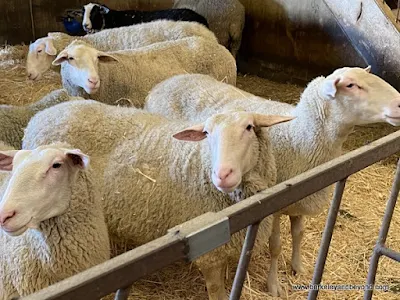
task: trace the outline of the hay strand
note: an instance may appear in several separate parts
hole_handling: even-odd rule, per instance
[[[394,175],[396,155],[389,159],[371,166],[357,174],[350,176],[346,187],[339,217],[336,225],[323,279],[324,284],[365,284],[369,258],[378,234],[379,228]],[[0,49],[0,104],[22,105],[36,101],[51,91],[61,87],[60,75],[51,70],[39,81],[32,82],[26,79],[25,70],[25,61],[27,46],[6,46]],[[191,264],[177,263],[145,278],[134,285],[129,299],[146,300],[189,300],[208,299],[202,274]],[[327,213],[327,210],[319,216],[306,219],[302,256],[305,264],[306,274],[293,276],[290,265],[291,249],[290,226],[287,218],[283,218],[282,235],[282,253],[279,263],[279,276],[284,294],[282,299],[306,299],[307,291],[293,289],[294,284],[310,284]],[[277,83],[250,75],[238,76],[238,87],[260,96],[290,103],[296,103],[304,87],[287,84]],[[242,299],[251,300],[272,299],[266,289],[266,281],[268,274],[270,257],[266,243],[265,251],[252,259],[243,291]],[[394,300],[400,298],[400,265],[384,257],[380,262],[377,277],[377,284],[389,284],[390,292],[374,291],[374,299]],[[351,136],[345,146],[346,152],[397,130],[389,125],[378,124],[357,128]],[[388,246],[398,251],[400,250],[400,210],[396,209],[387,241]],[[362,291],[338,291],[322,290],[319,295],[319,299],[362,299]],[[118,255],[130,249],[129,245],[114,243],[113,254]],[[227,275],[228,291],[234,277],[234,271],[237,262],[232,262]],[[113,299],[111,294],[105,299]]]

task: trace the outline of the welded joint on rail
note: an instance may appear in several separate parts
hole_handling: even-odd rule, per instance
[[[400,262],[400,253],[392,250],[388,248],[383,244],[381,243],[377,243],[374,248],[374,252],[378,254],[379,258],[381,256],[385,256],[395,261]]]
[[[196,218],[168,230],[170,234],[176,235],[186,243],[188,251],[186,255],[187,260],[192,261],[201,256],[229,242],[231,236],[229,222],[229,218],[218,213],[209,212]]]

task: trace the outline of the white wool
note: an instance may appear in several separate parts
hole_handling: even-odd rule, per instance
[[[71,177],[68,182],[68,189],[70,189],[69,206],[64,213],[41,222],[37,229],[29,229],[19,236],[10,236],[0,229],[0,280],[0,300],[9,300],[13,297],[22,297],[28,295],[103,262],[110,258],[110,245],[101,202],[101,186],[94,174],[89,168]],[[9,173],[0,172],[0,200],[4,196],[7,186],[11,182]],[[69,148],[69,144],[61,143],[54,145],[49,145],[41,148]],[[0,151],[13,150],[13,148],[0,143]],[[32,189],[26,193],[35,193]]]
[[[16,148],[20,148],[23,135],[23,131],[32,116],[36,113],[46,108],[62,102],[78,99],[78,97],[69,96],[65,89],[59,89],[51,92],[38,101],[28,105],[22,106],[4,105],[0,105],[0,140]]]
[[[87,63],[83,67],[75,64],[81,57],[75,57],[71,62],[66,59],[62,62],[61,72],[63,87],[72,95],[92,99],[109,104],[118,104],[121,99],[126,100],[136,107],[143,107],[145,98],[150,90],[158,83],[174,75],[192,73],[197,73],[210,75],[220,81],[224,81],[232,85],[236,85],[236,63],[229,51],[219,44],[200,37],[191,37],[173,41],[156,43],[149,46],[131,50],[124,50],[113,52],[99,53],[103,56],[111,56],[110,61],[105,62],[99,61],[94,64],[90,63],[90,68]],[[89,55],[95,59],[100,56],[98,51],[82,42],[76,41],[68,46],[65,51],[61,52],[54,63],[58,63],[59,58],[66,52],[72,53],[76,56]],[[97,78],[99,85],[94,92],[87,89],[88,80],[93,77]],[[88,57],[81,61],[91,61]]]
[[[111,238],[124,243],[136,246],[150,241],[164,234],[172,227],[209,211],[218,211],[231,205],[233,201],[242,199],[275,184],[274,175],[276,171],[268,140],[263,138],[261,132],[257,133],[260,147],[257,152],[252,155],[253,159],[259,159],[254,168],[243,175],[242,184],[230,196],[217,190],[211,182],[210,174],[211,170],[210,154],[206,140],[199,142],[184,142],[173,139],[173,134],[194,124],[192,122],[170,121],[163,117],[134,108],[126,108],[107,105],[91,100],[63,103],[40,112],[31,120],[25,132],[24,147],[31,148],[41,144],[59,140],[64,140],[88,153],[93,159],[93,168],[99,174],[104,174],[104,186],[106,190],[104,197],[105,214]],[[233,235],[231,243],[199,259],[198,264],[204,274],[215,265],[220,267],[231,252],[237,260],[243,241],[244,232]],[[262,246],[270,234],[271,216],[262,221],[258,245]]]
[[[51,63],[59,52],[69,45],[73,40],[77,39],[82,40],[101,51],[113,51],[137,48],[153,44],[153,43],[171,40],[178,40],[182,38],[194,36],[202,37],[211,41],[217,41],[214,33],[201,24],[194,22],[178,22],[166,20],[159,20],[152,22],[117,28],[103,30],[94,34],[86,35],[82,37],[71,36],[61,32],[50,32],[47,37],[40,38],[30,45],[27,61],[27,73],[31,74],[31,79],[38,78],[51,67]],[[45,44],[55,51],[51,55],[45,52]],[[44,50],[37,54],[38,47]]]
[[[398,127],[400,115],[400,95],[395,89],[382,79],[360,68],[341,68],[326,78],[321,76],[310,82],[303,93],[297,106],[264,99],[245,92],[237,88],[217,81],[209,76],[192,74],[175,76],[157,85],[149,94],[146,100],[145,109],[175,119],[199,121],[215,113],[239,108],[247,111],[296,117],[293,121],[271,127],[268,135],[272,143],[277,166],[277,183],[282,182],[341,155],[343,144],[355,125],[380,122],[387,122]],[[320,214],[330,201],[328,196],[331,186],[301,200],[285,208],[275,216],[274,229],[270,242],[271,256],[271,269],[268,284],[269,291],[275,296],[281,293],[277,278],[277,261],[280,251],[279,223],[280,213],[291,216],[293,249],[292,258],[292,266],[295,272],[303,272],[300,250],[300,244],[303,234],[302,216]]]

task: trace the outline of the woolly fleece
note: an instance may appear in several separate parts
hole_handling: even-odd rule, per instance
[[[74,182],[71,182],[71,197],[69,209],[62,215],[41,222],[39,229],[30,229],[20,236],[10,237],[0,230],[0,275],[0,296],[0,300],[8,300],[15,296],[25,296],[103,262],[110,258],[110,248],[108,235],[101,204],[100,188],[92,170],[79,171]],[[7,175],[0,186],[0,197],[5,190],[9,177]],[[64,142],[56,146],[69,147]],[[7,150],[11,147],[4,147],[0,145],[0,149]]]

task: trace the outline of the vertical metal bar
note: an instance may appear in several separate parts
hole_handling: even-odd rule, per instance
[[[132,285],[130,286],[117,290],[114,300],[124,300],[128,299],[129,294],[132,287]]]
[[[382,254],[380,250],[383,245],[385,244],[393,214],[394,210],[397,200],[400,188],[400,159],[397,164],[397,168],[390,196],[385,211],[377,242],[370,260],[370,263],[367,280],[367,287],[370,287],[364,291],[364,300],[371,299],[373,292],[372,286],[375,284],[375,280],[378,264],[379,259]]]
[[[29,6],[30,12],[31,24],[32,36],[34,42],[36,40],[35,29],[35,24],[33,11],[33,7],[32,0],[29,0]]]
[[[256,239],[260,222],[259,222],[252,225],[248,226],[240,258],[234,280],[231,293],[230,294],[230,300],[239,300],[240,298],[246,274],[251,257],[251,253]]]
[[[319,290],[317,287],[321,282],[322,276],[324,269],[332,236],[342,198],[347,178],[347,177],[337,182],[336,186],[333,199],[329,209],[329,211],[322,238],[321,245],[319,250],[318,257],[316,262],[312,281],[312,285],[308,295],[308,300],[313,300],[317,298]]]

